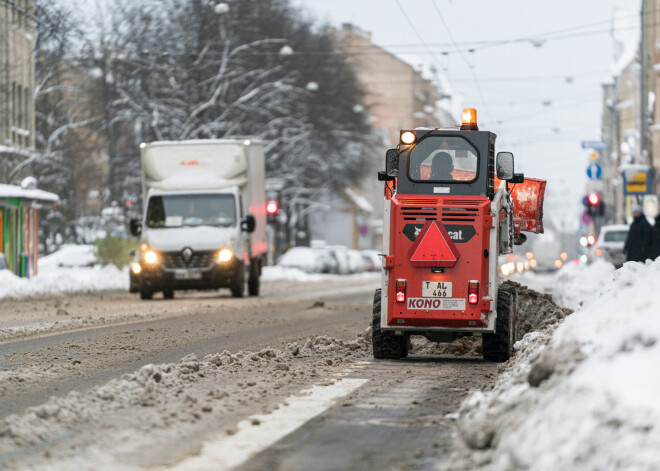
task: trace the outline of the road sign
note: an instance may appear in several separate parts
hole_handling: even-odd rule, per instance
[[[607,142],[603,140],[592,140],[590,141],[583,141],[582,140],[581,145],[583,149],[605,150],[608,148]]]
[[[649,194],[649,187],[648,183],[649,179],[649,170],[642,170],[636,171],[624,171],[624,194],[626,195]]]
[[[600,180],[602,176],[602,168],[598,163],[594,162],[590,164],[589,164],[586,171],[587,173],[588,178],[595,180]]]

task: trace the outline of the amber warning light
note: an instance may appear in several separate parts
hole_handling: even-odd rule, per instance
[[[477,113],[475,108],[464,108],[462,116],[462,121],[461,130],[478,130],[477,121]]]

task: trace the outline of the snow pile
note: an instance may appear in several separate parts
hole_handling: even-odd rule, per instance
[[[517,303],[516,310],[518,317],[518,338],[522,338],[527,333],[547,330],[562,320],[573,311],[569,309],[561,308],[555,303],[552,295],[540,293],[513,281],[508,280],[501,284],[500,288],[516,294]],[[431,342],[420,336],[412,336],[412,352],[416,354],[450,355],[464,357],[482,356],[482,337],[465,337],[459,338],[449,343],[441,343]]]
[[[0,270],[0,298],[20,298],[44,295],[79,292],[93,292],[107,290],[128,290],[129,278],[127,269],[120,270],[113,265],[102,266],[94,264],[96,260],[95,247],[88,245],[65,245],[62,249],[52,254],[39,259],[39,274],[30,279],[20,278],[8,270]]]
[[[309,282],[315,282],[333,280],[360,279],[380,279],[381,272],[366,272],[349,275],[340,275],[313,273],[308,273],[300,269],[287,267],[275,266],[268,266],[263,267],[261,281],[286,281]]]
[[[128,290],[129,278],[127,270],[120,270],[113,265],[102,267],[98,265],[93,267],[77,268],[56,268],[40,270],[39,274],[31,279],[19,278],[8,270],[0,270],[0,298],[19,298],[44,295],[79,292],[92,292],[106,290]]]
[[[233,411],[239,405],[248,405],[252,411],[263,406],[263,398],[280,390],[286,395],[292,386],[306,384],[316,376],[326,374],[334,367],[367,355],[370,345],[370,330],[368,329],[351,341],[322,336],[310,337],[291,343],[284,349],[266,348],[258,352],[242,351],[235,353],[227,351],[206,356],[201,360],[192,353],[175,363],[144,366],[134,373],[125,374],[102,385],[82,392],[73,391],[62,397],[53,397],[44,403],[0,420],[0,456],[17,448],[47,442],[58,434],[66,433],[85,423],[97,424],[113,414],[132,410],[131,416],[143,412],[147,415],[138,421],[147,428],[181,427],[216,414],[220,416]]]
[[[45,256],[39,258],[38,265],[40,271],[51,271],[59,267],[91,267],[96,263],[97,259],[95,246],[91,245],[83,245],[65,244],[57,251]]]
[[[597,260],[593,263],[588,265],[582,264],[566,264],[558,271],[548,275],[526,272],[521,275],[517,275],[511,278],[535,290],[550,292],[560,306],[576,310],[580,304],[611,281],[615,270],[613,265],[603,260]]]
[[[660,387],[660,370],[656,367],[660,354],[660,302],[655,291],[660,284],[660,261],[644,264],[633,262],[624,264],[598,292],[584,301],[583,306],[555,329],[529,333],[517,346],[518,353],[498,380],[493,391],[473,393],[463,404],[458,425],[463,447],[457,451],[456,459],[448,460],[448,469],[529,469],[544,470],[567,469],[655,469],[660,461],[660,406],[655,393]],[[575,276],[573,283],[593,283],[578,276],[589,276],[592,270],[565,271],[567,277]]]

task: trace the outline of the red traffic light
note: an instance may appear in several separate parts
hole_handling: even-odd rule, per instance
[[[276,201],[272,200],[268,202],[266,206],[266,210],[269,215],[275,215],[278,211],[278,205]]]
[[[598,205],[599,201],[599,197],[597,193],[590,193],[587,198],[590,205],[594,206]]]
[[[590,233],[587,237],[587,241],[589,246],[595,245],[596,239],[595,235],[591,234]]]

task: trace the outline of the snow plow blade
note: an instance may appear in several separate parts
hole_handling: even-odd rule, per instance
[[[509,184],[513,206],[513,221],[515,232],[521,231],[535,233],[543,233],[543,205],[546,182],[547,181],[533,178],[525,178],[523,183],[513,184]],[[496,178],[496,189],[501,181]]]

